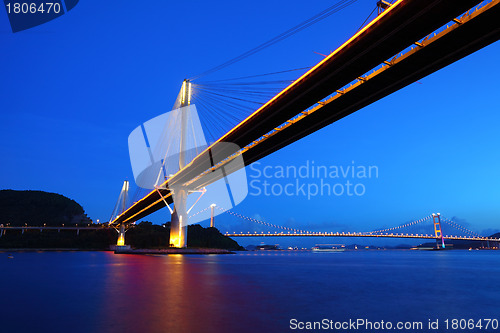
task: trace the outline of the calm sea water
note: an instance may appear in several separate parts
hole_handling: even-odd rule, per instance
[[[392,329],[392,331],[417,332],[437,332],[427,329],[428,320],[440,319],[439,332],[446,332],[443,321],[447,319],[500,319],[500,251],[459,251],[438,252],[414,251],[356,251],[339,253],[281,252],[249,252],[232,255],[190,256],[172,255],[166,256],[117,255],[106,252],[13,252],[14,259],[8,259],[6,252],[0,252],[0,333],[19,332],[98,332],[109,333],[114,332],[278,332],[309,331],[290,328],[290,320],[295,318],[299,322],[330,320],[339,322],[360,319],[376,322],[423,322],[423,329],[403,330]],[[464,330],[470,332],[500,332],[500,329],[487,329]],[[362,327],[357,330],[336,330],[343,332],[374,332]],[[450,329],[449,332],[464,332]],[[389,332],[381,329],[376,332]]]

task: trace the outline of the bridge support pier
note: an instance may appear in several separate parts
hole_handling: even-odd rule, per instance
[[[125,246],[125,234],[126,230],[125,229],[125,225],[123,224],[121,224],[119,229],[117,230],[118,234],[117,244],[115,245],[120,246]]]
[[[112,249],[117,253],[127,253],[125,252],[131,249],[130,245],[125,245],[125,234],[127,230],[127,229],[123,223],[117,229],[115,226],[115,229],[118,233],[118,237],[116,246],[112,246],[111,249]]]
[[[187,201],[188,191],[185,189],[177,189],[173,191],[174,201],[174,209],[171,215],[170,240],[170,247],[183,248],[187,247],[187,222],[188,218],[187,211]]]

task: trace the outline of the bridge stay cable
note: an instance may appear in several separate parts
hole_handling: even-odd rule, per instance
[[[246,153],[267,141],[273,142],[273,149],[266,152],[264,156],[277,150],[321,127],[329,123],[320,115],[326,112],[321,110],[336,108],[335,104],[342,103],[349,92],[356,95],[355,91],[361,91],[372,88],[372,86],[381,87],[381,83],[377,83],[380,77],[386,80],[386,76],[391,79],[393,71],[398,71],[398,65],[405,67],[407,62],[412,62],[414,57],[417,62],[421,51],[425,58],[426,45],[431,48],[440,43],[441,39],[447,39],[449,34],[453,34],[456,29],[466,25],[466,23],[475,19],[494,6],[498,5],[498,1],[492,1],[489,7],[484,10],[470,10],[463,14],[460,19],[454,19],[452,25],[447,25],[441,32],[423,37],[407,50],[382,63],[371,72],[359,77],[342,88],[336,90],[331,95],[298,114],[242,148],[240,154],[244,156],[245,163],[250,163],[259,158],[249,158]],[[463,49],[449,43],[448,50],[453,50],[448,59],[438,58],[438,62],[444,63],[440,68],[456,60],[456,56],[453,52],[457,50],[461,53]],[[403,87],[434,71],[435,64],[431,63],[427,67],[420,70],[413,81],[406,80]],[[364,98],[357,101],[354,105],[348,102],[347,106],[351,109],[346,115],[351,113],[364,106]],[[402,87],[392,88],[398,85],[392,85],[380,90],[380,94],[384,96]],[[213,172],[213,168],[196,177],[192,182],[202,177],[208,172]],[[491,37],[485,36],[486,43],[491,43]],[[455,43],[461,44],[461,38],[456,38]],[[233,157],[228,157],[226,162],[230,162]],[[309,124],[315,124],[312,128]],[[303,122],[305,126],[300,126]],[[491,35],[495,34],[494,30]]]
[[[356,2],[358,0],[341,0],[317,14],[269,40],[229,60],[202,73],[190,78],[190,80],[195,80],[218,71],[236,63],[275,44],[285,39],[290,37],[316,23],[324,19]]]
[[[378,27],[382,25],[386,28],[393,26],[399,19],[395,13],[404,13],[405,7],[418,8],[422,2],[416,1],[400,1],[387,10],[326,58],[305,74],[300,77],[300,85],[293,83],[260,108],[238,125],[236,129],[247,128],[257,120],[264,125],[253,133],[243,131],[227,133],[217,141],[231,140],[243,147],[238,154],[244,155],[245,163],[250,163],[263,157],[375,101],[493,42],[498,39],[498,30],[485,29],[497,18],[499,0],[492,0],[480,10],[465,6],[478,2],[471,0],[450,8],[443,7],[437,12],[434,7],[422,4],[422,11],[432,16],[432,20],[409,20],[408,25],[398,29],[410,29],[411,33],[407,31],[399,32],[405,38],[390,44],[389,52],[385,41],[392,36],[383,35],[377,44],[370,44],[373,53],[377,53],[377,57],[356,53],[354,58],[364,66],[357,68],[355,74],[349,65],[344,71],[345,81],[341,78],[334,82],[336,86],[328,85],[333,93],[329,96],[326,91],[308,92],[308,99],[286,110],[280,108],[293,88],[308,89],[310,82],[335,64],[338,55],[348,56],[363,44],[358,37],[368,35],[378,39]],[[128,222],[138,219],[157,209],[162,199],[153,198],[151,192],[143,202],[116,219],[117,223]],[[195,184],[205,172],[213,172],[213,167],[204,172],[193,163],[168,180],[188,185]],[[450,18],[454,21],[432,37],[432,31],[438,28]],[[234,158],[234,154],[214,161],[218,167]],[[425,66],[419,66],[417,71],[405,72],[426,58]],[[284,120],[290,114],[291,118],[279,125],[278,121]],[[293,98],[301,97],[300,92],[294,92]],[[469,10],[459,18],[460,10]],[[376,87],[380,90],[373,92],[368,90]],[[392,51],[399,53],[389,58]],[[410,45],[414,44],[409,50],[403,48]],[[354,81],[349,84],[351,73]],[[350,42],[352,47],[344,48]],[[215,94],[212,98],[222,98]],[[396,47],[401,47],[397,52]],[[381,24],[375,25],[375,21]]]

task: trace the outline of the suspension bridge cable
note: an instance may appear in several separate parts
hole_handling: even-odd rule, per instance
[[[358,0],[342,0],[338,2],[319,13],[284,32],[262,44],[236,57],[191,78],[191,81],[213,73],[242,60],[279,42],[289,37],[322,20],[339,11],[356,2]]]
[[[369,19],[373,13],[374,13],[377,8],[376,6],[361,25],[356,32],[360,31]]]
[[[286,70],[275,72],[260,74],[242,77],[233,78],[227,79],[216,80],[203,82],[201,83],[196,83],[199,84],[208,83],[210,84],[220,82],[234,81],[238,80],[242,80],[259,77],[263,77],[265,76],[281,74],[296,71],[303,70],[307,70],[313,67],[309,66],[307,67],[298,68],[294,69]]]
[[[470,230],[462,226],[451,220],[449,220],[444,218],[440,220],[450,226],[454,227],[456,229],[461,231],[474,237],[483,237],[477,233]]]
[[[277,225],[250,217],[248,217],[230,210],[222,208],[223,207],[216,206],[216,209],[220,210],[220,211],[247,221],[270,227],[293,232],[295,233],[310,234],[316,234],[315,232],[309,231]],[[427,217],[417,220],[410,222],[391,228],[383,229],[375,231],[370,232],[358,233],[361,235],[375,235],[380,234],[384,232],[391,231],[403,228],[410,227],[417,225],[421,225],[423,222],[428,221],[433,217],[428,215]],[[469,233],[474,237],[482,237],[482,236],[454,222],[454,221],[443,218],[442,217],[441,221],[463,232]],[[207,211],[211,207],[208,207],[190,216],[192,217]],[[425,235],[429,236],[428,234]]]
[[[407,224],[402,224],[402,225],[390,228],[382,229],[369,232],[366,233],[370,234],[373,234],[380,233],[397,230],[403,228],[413,226],[429,220],[432,216],[431,215],[421,219],[406,223]]]
[[[227,213],[234,216],[244,220],[256,223],[263,225],[280,229],[290,231],[302,233],[310,233],[312,234],[314,232],[292,228],[276,225],[260,220],[248,217],[232,211],[228,209],[227,210],[222,208],[218,206],[216,206],[216,208],[225,213]]]

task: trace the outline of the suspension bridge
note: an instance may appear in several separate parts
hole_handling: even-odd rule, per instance
[[[388,238],[436,240],[436,249],[446,248],[445,241],[486,242],[488,249],[492,243],[500,246],[500,237],[485,237],[459,224],[452,219],[444,218],[438,213],[432,214],[420,219],[401,224],[393,227],[364,232],[353,232],[311,231],[284,226],[245,216],[232,210],[222,208],[215,205],[211,205],[196,213],[192,216],[208,211],[211,211],[210,227],[215,227],[214,209],[233,218],[232,225],[239,227],[237,220],[242,221],[248,225],[255,225],[276,231],[268,231],[228,232],[222,233],[228,237],[321,237],[342,238],[346,237],[353,238]],[[76,231],[77,236],[82,231],[103,230],[115,227],[104,224],[85,224],[70,226],[27,226],[20,226],[0,225],[0,238],[8,231],[19,231],[23,234],[29,231],[56,231]],[[124,237],[117,242],[125,242]],[[115,228],[120,235],[120,230]],[[128,227],[134,227],[133,223]]]
[[[231,89],[228,85],[218,84],[212,91],[205,85],[196,83],[200,76],[184,81],[174,109],[179,110],[174,126],[177,139],[169,139],[176,147],[175,171],[165,172],[165,160],[158,167],[158,176],[153,188],[132,203],[127,203],[128,183],[124,184],[109,224],[119,232],[118,245],[123,246],[125,242],[125,232],[132,223],[166,206],[171,214],[170,246],[181,248],[186,246],[186,232],[191,208],[187,207],[188,196],[196,192],[204,194],[206,187],[248,165],[418,80],[498,40],[500,36],[500,0],[485,1],[469,0],[398,0],[391,4],[385,1],[378,1],[379,14],[344,43],[268,100],[252,110],[251,114],[240,120],[209,145],[202,145],[188,157],[190,135],[194,130],[191,104],[197,97],[199,105],[214,109],[232,106],[234,110],[241,106],[242,95],[255,96],[256,91]],[[272,236],[381,237],[439,239],[444,246],[444,239],[489,240],[478,235],[459,236],[443,235],[441,231],[441,223],[434,222],[434,234],[419,234],[397,233],[391,230],[363,233],[320,233],[298,232],[276,233]],[[226,233],[231,237],[249,236],[241,233]],[[224,94],[241,94],[224,99]],[[269,233],[254,234],[250,236],[269,236]],[[244,163],[232,163],[240,157]],[[231,61],[220,66],[227,66]]]
[[[442,217],[440,213],[435,213],[420,219],[409,222],[393,227],[364,232],[320,232],[310,231],[277,225],[253,218],[242,215],[231,210],[226,210],[216,206],[215,208],[236,218],[253,223],[268,227],[271,229],[279,229],[279,231],[227,232],[223,235],[230,237],[342,237],[365,238],[392,238],[423,239],[436,240],[438,248],[445,247],[445,240],[450,240],[491,242],[499,242],[500,238],[482,236],[450,219]],[[213,214],[212,213],[211,226],[215,226]],[[415,230],[421,226],[420,233]],[[443,230],[443,224],[445,226],[446,234]]]

